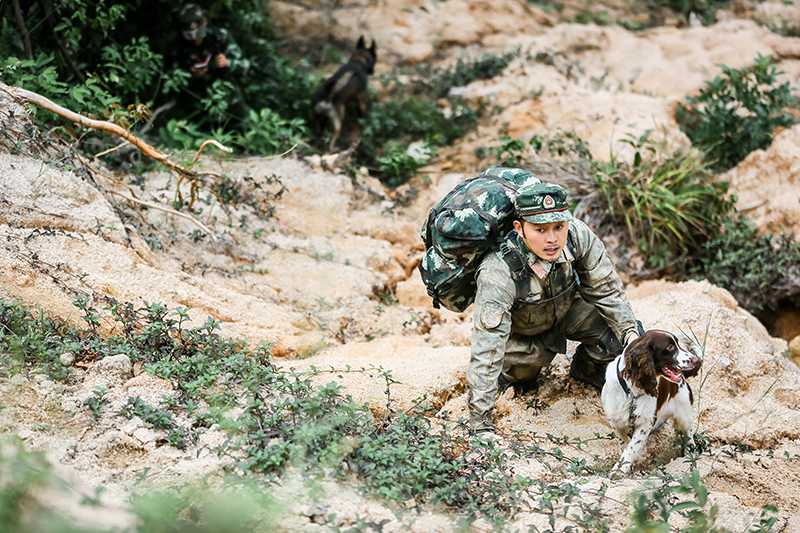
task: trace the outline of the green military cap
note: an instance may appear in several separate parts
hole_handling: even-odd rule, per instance
[[[188,40],[193,40],[200,37],[206,37],[207,31],[204,21],[204,15],[202,10],[198,5],[189,3],[180,12],[178,16],[178,21],[184,38]]]
[[[559,185],[548,183],[536,183],[521,187],[518,191],[514,202],[517,215],[526,221],[536,224],[541,224],[553,222],[567,222],[573,219],[567,200],[567,191]]]

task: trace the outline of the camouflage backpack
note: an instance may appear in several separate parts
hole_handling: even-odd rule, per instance
[[[513,168],[493,167],[474,177],[463,181],[455,187],[432,209],[419,234],[425,242],[426,251],[419,265],[421,276],[435,308],[442,306],[452,311],[462,312],[474,301],[476,290],[475,273],[484,255],[496,245],[513,227],[514,213],[514,198],[518,188],[529,183],[540,183],[539,179],[524,170]]]

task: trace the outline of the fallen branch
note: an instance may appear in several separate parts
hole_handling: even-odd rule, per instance
[[[213,241],[217,240],[215,234],[204,224],[190,215],[152,203],[137,199],[134,197],[118,191],[109,190],[108,193],[121,197],[130,202],[139,204],[146,207],[164,212],[188,220],[199,227],[203,231],[209,235]]]
[[[156,160],[181,176],[192,179],[197,178],[200,174],[192,169],[183,167],[169,160],[167,155],[137,137],[123,128],[111,122],[95,120],[78,114],[57,104],[46,98],[36,93],[16,87],[10,87],[6,92],[22,101],[35,104],[41,107],[79,124],[112,133],[124,139],[138,148],[146,156]],[[226,153],[232,150],[214,141],[210,141]]]
[[[0,88],[11,96],[20,101],[34,104],[79,124],[95,129],[109,132],[122,138],[130,144],[135,146],[146,156],[156,160],[178,175],[177,186],[179,200],[182,202],[180,187],[183,180],[188,178],[191,183],[191,188],[189,208],[197,197],[197,180],[202,175],[216,176],[216,174],[204,172],[200,173],[189,168],[181,166],[169,160],[168,155],[155,148],[123,128],[111,122],[95,120],[78,114],[55,103],[45,97],[31,91],[16,87],[10,87],[0,84]],[[214,238],[213,232],[206,226],[193,217],[175,210],[165,208],[139,200],[119,192],[112,193],[130,201],[155,209],[167,212],[191,221]],[[230,153],[232,150],[214,140],[208,140],[202,144],[191,164],[197,161],[202,151],[207,145],[212,144],[222,151]],[[104,155],[107,151],[97,155]]]

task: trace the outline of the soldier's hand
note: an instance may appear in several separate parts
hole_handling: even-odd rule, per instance
[[[625,341],[624,345],[626,346],[639,337],[638,333],[634,331],[631,331],[627,333],[625,337]]]
[[[205,74],[206,74],[208,70],[208,66],[204,66],[200,67],[192,66],[190,69],[191,74],[193,78],[197,78],[201,77]]]
[[[216,68],[226,68],[228,65],[227,59],[225,55],[223,54],[219,54],[215,56],[214,60],[214,64]]]

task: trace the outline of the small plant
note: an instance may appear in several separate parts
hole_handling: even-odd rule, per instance
[[[441,98],[447,96],[452,87],[463,87],[474,81],[481,79],[489,79],[501,74],[512,60],[520,54],[519,49],[497,56],[490,54],[484,54],[472,60],[458,59],[455,66],[438,72],[433,71],[430,64],[421,64],[416,66],[416,75],[412,92],[416,95],[428,95],[434,98]]]
[[[393,143],[387,143],[384,147],[384,155],[376,158],[376,160],[379,165],[378,169],[382,174],[384,183],[392,187],[397,186],[408,181],[411,176],[417,171],[418,163],[415,158],[407,154],[403,146]]]
[[[658,0],[658,4],[662,5],[682,15],[684,19],[683,23],[687,25],[692,14],[698,17],[703,24],[707,26],[716,23],[716,14],[719,9],[727,7],[730,3],[728,0]]]
[[[539,152],[546,149],[551,158],[577,157],[580,161],[587,161],[591,162],[593,158],[588,148],[588,144],[573,131],[564,131],[559,128],[555,134],[545,139],[535,135],[530,139],[528,143],[534,151]]]
[[[248,119],[248,127],[244,133],[234,139],[238,144],[243,146],[248,153],[275,154],[297,145],[304,139],[308,137],[308,129],[304,120],[300,118],[284,119],[276,112],[268,108],[263,108],[258,112],[251,110]]]
[[[0,300],[0,348],[13,345],[11,371],[34,370],[47,364],[49,353],[64,353],[66,345],[77,354],[87,346],[101,354],[125,353],[135,360],[146,361],[145,371],[170,381],[176,391],[157,408],[131,396],[117,413],[129,420],[135,416],[163,433],[158,443],[199,453],[197,435],[209,427],[227,434],[212,451],[223,461],[221,489],[206,493],[184,485],[133,497],[131,504],[138,521],[137,532],[190,530],[205,531],[255,531],[278,515],[269,501],[272,489],[290,468],[309,481],[325,478],[358,480],[364,494],[406,505],[435,504],[453,512],[465,530],[479,518],[487,520],[497,532],[507,532],[510,517],[527,502],[533,512],[549,516],[553,532],[556,519],[572,523],[563,530],[612,531],[600,507],[586,500],[587,495],[602,497],[606,488],[583,489],[584,477],[607,473],[588,452],[588,442],[613,437],[596,434],[592,440],[516,431],[500,445],[494,440],[469,434],[466,420],[451,420],[427,406],[423,396],[406,412],[394,410],[391,389],[398,382],[382,367],[318,370],[313,367],[306,375],[271,364],[269,344],[250,347],[246,341],[221,338],[217,321],[209,317],[201,326],[192,326],[187,307],[171,311],[161,303],[147,303],[139,309],[129,303],[111,302],[107,308],[115,324],[113,329],[94,332],[88,320],[85,330],[75,330]],[[692,526],[685,533],[715,533],[716,509],[708,507],[707,494],[695,472],[679,483],[669,478],[663,490],[642,497],[636,505],[633,531],[665,531],[675,513],[682,513]],[[49,464],[40,456],[0,441],[0,530],[29,531],[25,517],[41,508],[31,494],[48,480]],[[349,372],[365,372],[386,387],[386,414],[376,421],[368,405],[358,405],[339,383],[320,379],[326,372],[340,377]],[[557,478],[552,481],[534,480],[515,473],[512,466],[520,459],[537,460]],[[66,519],[42,512],[43,530],[82,532],[78,527],[68,528]],[[101,415],[108,391],[98,387],[85,403],[95,420]],[[774,508],[764,508],[749,533],[767,533],[774,523]],[[103,505],[99,491],[85,497],[84,504]],[[693,500],[675,504],[675,494],[697,494]],[[734,442],[728,449],[735,454],[747,453],[744,444]],[[532,402],[527,406],[535,411],[546,408],[544,401]],[[83,300],[82,307],[95,316],[91,300]],[[135,483],[145,483],[146,467]],[[220,512],[216,504],[223,504],[228,512]],[[26,342],[30,331],[34,344]]]
[[[138,396],[135,398],[129,397],[126,403],[120,410],[118,414],[128,419],[132,419],[134,416],[138,416],[141,420],[152,425],[155,430],[170,430],[177,426],[173,416],[169,411],[153,407],[147,404]]]
[[[78,333],[74,328],[60,321],[49,317],[39,308],[36,317],[20,304],[0,299],[0,376],[8,376],[23,370],[28,370],[39,366],[51,379],[62,381],[68,378],[72,372],[60,361],[60,355],[65,351],[70,351],[78,347]],[[58,339],[53,335],[54,331],[59,333]]]
[[[502,136],[497,139],[501,144],[498,146],[489,148],[488,151],[495,153],[497,161],[499,166],[518,167],[522,163],[526,146],[523,141],[506,136]]]
[[[102,414],[101,410],[102,406],[107,405],[110,403],[108,399],[105,396],[108,391],[108,389],[104,387],[96,387],[93,392],[93,395],[84,400],[84,405],[87,406],[91,413],[92,419],[97,423],[100,419]]]
[[[693,469],[690,474],[685,474],[677,484],[668,484],[650,493],[640,492],[635,502],[633,516],[634,526],[628,529],[626,533],[646,533],[658,531],[679,531],[683,533],[732,533],[728,529],[715,526],[720,512],[717,505],[708,506],[708,491],[702,483],[698,469]],[[749,529],[750,533],[769,532],[776,521],[774,514],[777,510],[773,505],[767,505],[762,508],[758,523]],[[688,521],[688,525],[679,529],[669,524],[670,516],[676,513],[682,515]],[[675,503],[670,494],[687,494],[694,495],[694,499]]]
[[[770,56],[759,55],[752,66],[739,70],[722,65],[723,74],[708,82],[698,95],[687,99],[685,104],[676,109],[676,119],[694,146],[706,152],[711,166],[715,171],[725,171],[741,161],[752,151],[767,148],[772,142],[774,130],[779,127],[788,128],[798,120],[784,109],[790,107],[796,107],[797,103],[788,82],[776,86],[779,73]]]

